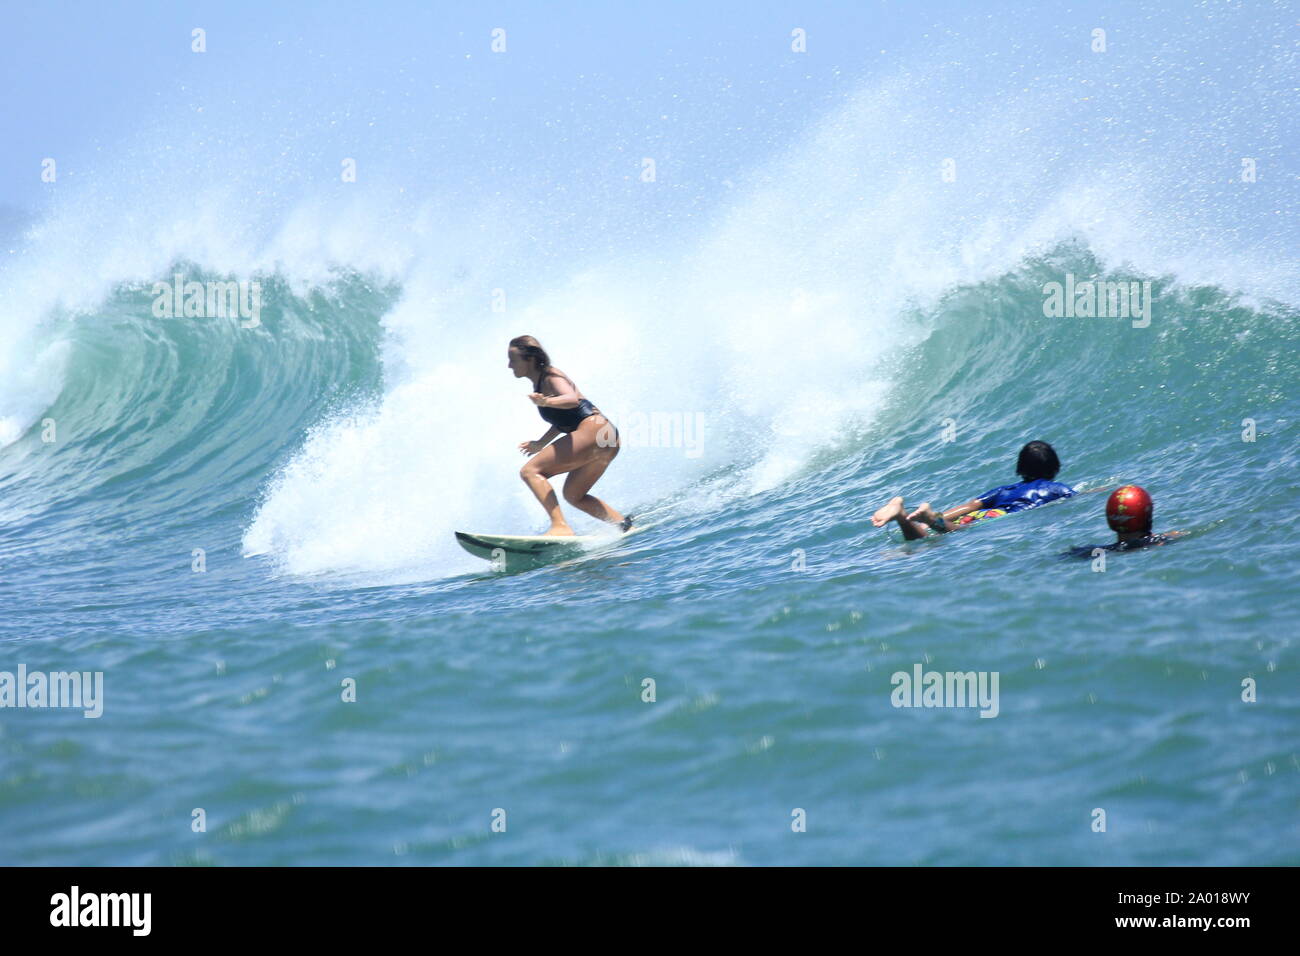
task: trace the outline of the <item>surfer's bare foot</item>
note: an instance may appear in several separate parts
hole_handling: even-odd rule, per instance
[[[877,511],[872,518],[872,523],[877,527],[881,527],[891,521],[897,523],[905,539],[910,540],[916,540],[926,537],[931,531],[925,524],[915,523],[907,516],[903,496],[892,498],[889,503]],[[928,504],[921,507],[927,508]]]
[[[545,532],[543,536],[574,536],[575,534],[571,527],[567,525],[561,525],[553,526]]]
[[[904,513],[904,498],[900,496],[891,499],[889,503],[876,511],[871,519],[874,526],[880,527],[891,521],[902,517]]]
[[[932,527],[936,525],[939,521],[940,516],[935,512],[929,502],[924,502],[915,509],[912,513],[908,515],[908,520],[922,522]]]

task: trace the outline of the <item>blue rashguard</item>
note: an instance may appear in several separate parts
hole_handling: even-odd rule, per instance
[[[983,509],[999,508],[1011,513],[1032,508],[1059,499],[1073,496],[1076,491],[1067,485],[1047,479],[1037,479],[999,487],[977,497]]]

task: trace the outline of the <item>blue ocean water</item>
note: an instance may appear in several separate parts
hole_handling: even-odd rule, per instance
[[[1296,105],[1284,55],[1237,61],[1220,97],[1189,58],[1116,55],[1101,76],[1082,64],[1000,66],[996,44],[969,61],[939,59],[874,78],[818,74],[816,106],[765,127],[766,147],[662,134],[664,182],[641,181],[639,163],[604,171],[579,143],[550,143],[542,173],[518,158],[513,194],[465,177],[463,190],[416,189],[399,164],[352,194],[286,165],[279,199],[250,203],[243,168],[198,147],[229,116],[190,116],[174,155],[140,173],[137,141],[90,175],[121,189],[71,188],[5,234],[0,347],[0,670],[103,672],[103,711],[0,708],[0,863],[234,865],[1295,864],[1300,861],[1296,427],[1300,345],[1294,166],[1243,183],[1236,142],[1280,158],[1279,127]],[[534,333],[630,441],[595,491],[650,527],[576,559],[501,573],[457,548],[453,530],[536,533],[545,519],[519,480],[516,444],[545,430],[504,361],[507,340]],[[1017,449],[1031,438],[1051,441],[1080,496],[938,539],[906,543],[868,520],[893,494],[948,507],[1013,478]],[[1102,491],[1130,481],[1152,492],[1158,529],[1189,532],[1172,546],[1109,556],[1104,571],[1063,551],[1107,540]],[[263,293],[259,326],[228,317],[157,318],[153,284],[178,274],[199,282],[256,278]],[[894,707],[892,674],[925,670],[998,674],[999,710]],[[1045,287],[1065,279],[1150,282],[1150,319],[1045,316]],[[613,141],[637,137],[600,112],[594,95],[565,105]],[[700,71],[696,98],[677,106],[692,129],[708,127],[713,74]],[[779,73],[792,100],[811,95],[794,73]]]

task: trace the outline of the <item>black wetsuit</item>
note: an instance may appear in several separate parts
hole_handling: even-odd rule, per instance
[[[538,406],[539,415],[549,424],[567,433],[572,432],[577,429],[583,420],[600,412],[588,399],[581,398],[575,408],[557,408]],[[541,394],[543,381],[551,373],[547,371],[538,382],[535,390]]]
[[[1113,542],[1107,545],[1082,546],[1071,549],[1067,554],[1076,557],[1090,557],[1095,549],[1118,552],[1138,549],[1151,546],[1165,545],[1174,539],[1169,535],[1152,533],[1138,539]]]

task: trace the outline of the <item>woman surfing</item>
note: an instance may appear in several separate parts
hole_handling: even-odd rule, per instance
[[[508,366],[517,378],[528,378],[535,386],[529,398],[538,408],[539,414],[551,427],[540,440],[521,442],[518,447],[523,454],[531,456],[519,473],[546,511],[551,523],[547,536],[571,536],[575,533],[565,520],[549,478],[567,473],[563,492],[566,501],[597,519],[619,525],[626,532],[633,522],[589,492],[619,452],[618,430],[586,399],[567,375],[550,364],[549,356],[534,337],[526,335],[511,339],[508,350]]]

